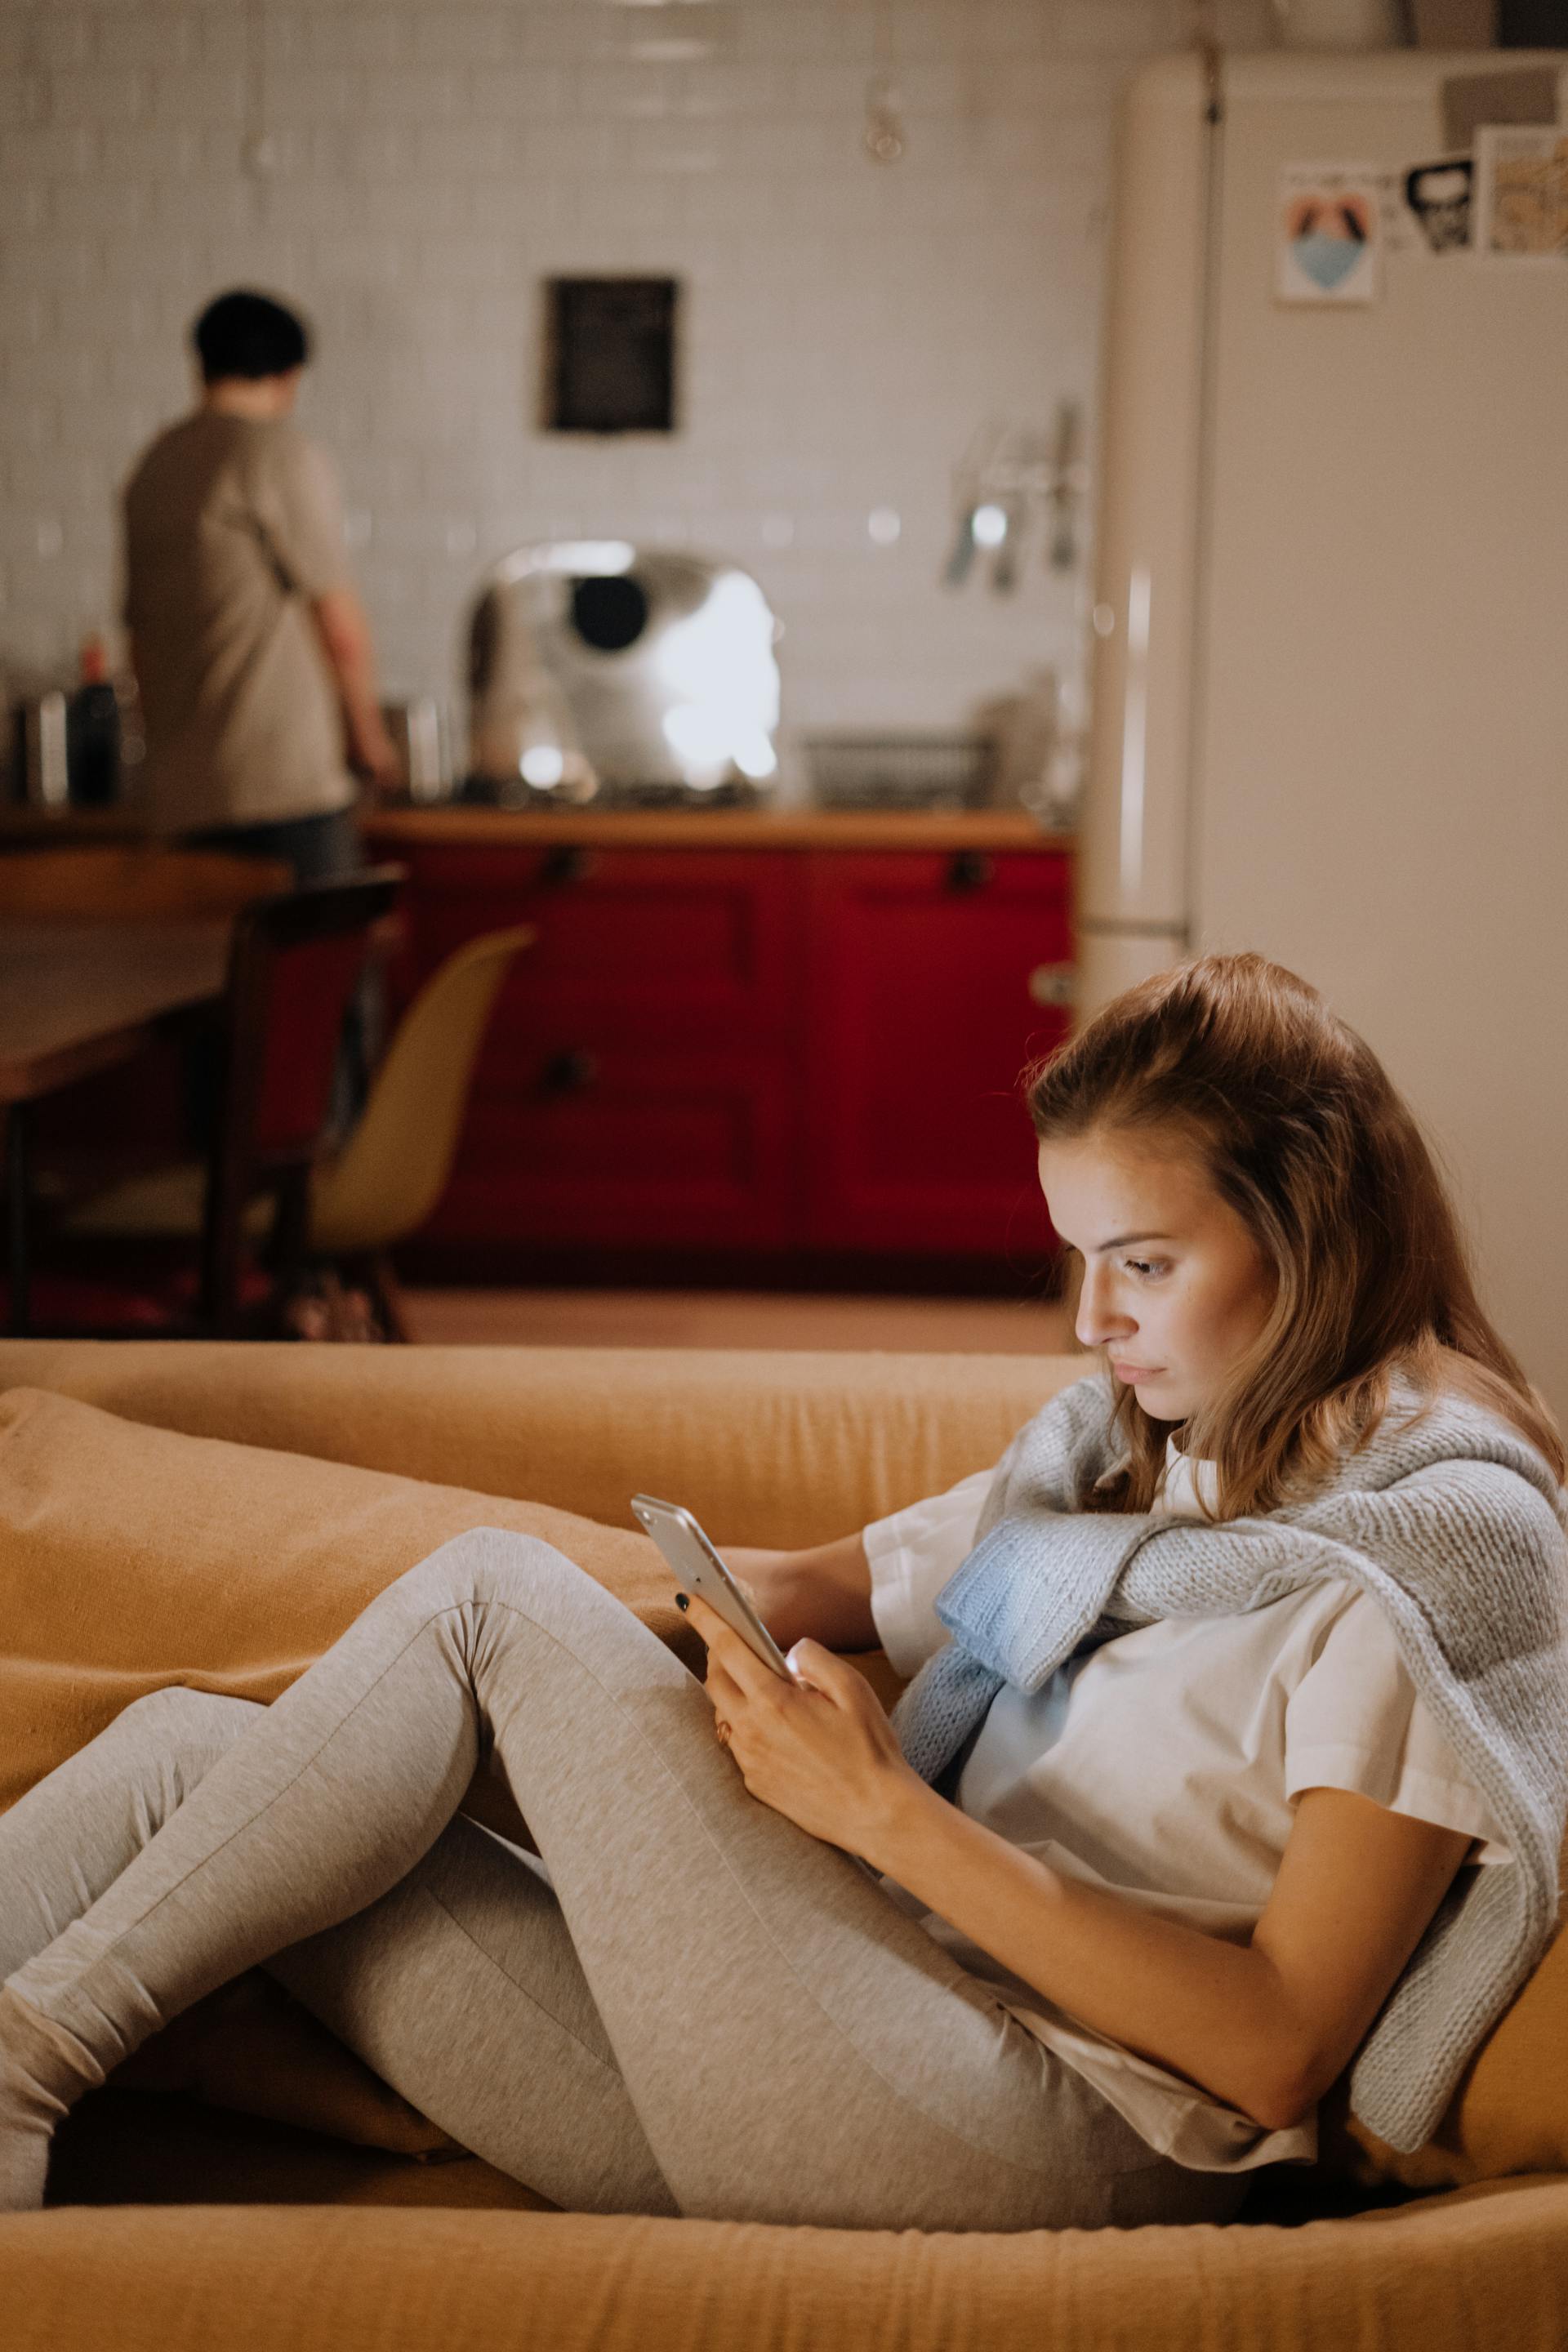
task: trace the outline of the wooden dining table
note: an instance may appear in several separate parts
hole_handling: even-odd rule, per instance
[[[171,1023],[222,996],[226,977],[233,918],[219,916],[145,924],[7,918],[0,925],[0,1115],[5,1120],[7,1237],[11,1330],[20,1333],[29,1327],[30,1283],[28,1131],[30,1105],[52,1092],[132,1058]]]

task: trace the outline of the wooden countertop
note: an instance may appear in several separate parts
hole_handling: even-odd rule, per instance
[[[566,841],[611,847],[952,851],[1071,851],[1073,835],[1044,831],[1026,812],[1009,809],[928,812],[718,809],[502,810],[460,804],[365,812],[365,831],[380,848],[394,851],[416,845],[546,847]]]
[[[668,807],[639,809],[501,809],[452,803],[419,808],[402,805],[363,809],[364,829],[377,845],[388,850],[421,845],[547,846],[568,840],[609,847],[671,847],[948,851],[1072,851],[1073,835],[1043,830],[1026,812],[1011,808],[931,812]],[[0,804],[0,852],[8,847],[137,843],[153,838],[143,816],[125,809],[47,812]]]

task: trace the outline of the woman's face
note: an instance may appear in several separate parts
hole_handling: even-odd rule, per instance
[[[1155,1420],[1179,1424],[1212,1402],[1266,1325],[1276,1286],[1268,1265],[1241,1217],[1217,1192],[1187,1141],[1148,1135],[1093,1134],[1073,1140],[1046,1142],[1039,1150],[1040,1180],[1057,1232],[1082,1256],[1084,1273],[1075,1328],[1085,1347],[1104,1349],[1115,1379],[1134,1389],[1139,1403]]]

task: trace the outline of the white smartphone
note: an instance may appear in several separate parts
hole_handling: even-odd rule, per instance
[[[643,1528],[655,1540],[681,1587],[699,1594],[763,1663],[784,1676],[791,1674],[786,1661],[755,1610],[692,1515],[682,1507],[641,1493],[631,1497],[631,1507]]]

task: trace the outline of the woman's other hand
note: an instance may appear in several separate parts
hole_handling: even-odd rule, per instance
[[[714,1712],[716,1735],[730,1750],[749,1792],[814,1835],[872,1862],[906,1801],[925,1796],[924,1785],[907,1765],[877,1697],[856,1669],[809,1638],[798,1641],[789,1654],[792,1673],[787,1682],[767,1665],[698,1596],[689,1597],[689,1616],[710,1652],[706,1690]]]
[[[800,1552],[723,1546],[725,1564],[745,1582],[760,1615],[783,1650],[806,1636],[837,1651],[874,1650],[879,1639],[870,1609],[871,1579],[860,1533]]]

